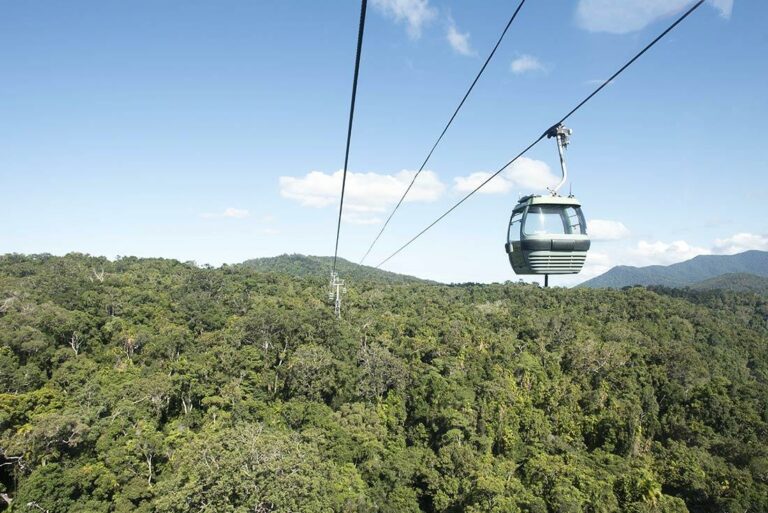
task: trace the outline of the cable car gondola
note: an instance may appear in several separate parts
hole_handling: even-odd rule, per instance
[[[590,244],[585,221],[580,202],[571,195],[566,197],[560,196],[557,192],[567,179],[567,172],[562,150],[567,146],[571,131],[560,124],[548,130],[547,137],[556,137],[563,176],[559,184],[550,190],[551,196],[529,195],[521,198],[513,209],[508,228],[505,248],[514,272],[520,274],[545,275],[545,285],[548,284],[548,274],[576,274],[582,270]]]

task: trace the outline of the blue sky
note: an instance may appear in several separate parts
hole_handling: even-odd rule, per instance
[[[217,265],[283,253],[332,254],[338,203],[338,172],[342,165],[359,5],[358,1],[45,1],[0,3],[0,195],[5,220],[0,226],[0,252],[159,256]],[[569,121],[574,133],[567,156],[574,193],[581,199],[595,240],[584,275],[556,280],[569,285],[620,264],[672,263],[703,253],[730,253],[751,248],[767,249],[768,159],[761,125],[768,116],[767,2],[719,0],[700,9]],[[495,171],[662,30],[689,2],[682,0],[582,0],[567,2],[529,0],[467,103],[417,183],[412,200],[403,205],[367,263],[376,264],[452,204],[480,173]],[[496,40],[518,1],[370,0],[350,161],[350,187],[339,255],[358,261]],[[390,270],[446,281],[502,281],[514,278],[503,249],[506,222],[518,195],[540,190],[558,171],[555,144],[547,140],[530,152],[526,161],[465,204],[385,266]]]

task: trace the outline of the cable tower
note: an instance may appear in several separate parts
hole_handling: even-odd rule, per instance
[[[334,313],[337,318],[340,318],[341,314],[341,295],[347,292],[345,285],[344,280],[340,280],[336,272],[331,272],[330,288],[328,296],[328,300],[334,304]]]

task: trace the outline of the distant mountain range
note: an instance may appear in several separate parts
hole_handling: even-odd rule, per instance
[[[722,288],[732,290],[763,290],[768,279],[768,252],[752,250],[734,255],[701,255],[689,260],[667,266],[654,265],[645,267],[617,266],[599,276],[582,283],[579,287],[600,288],[618,288],[635,285],[659,285],[673,287],[688,287],[701,289]]]
[[[689,287],[697,290],[720,289],[736,291],[747,291],[768,296],[768,252],[754,250],[734,255],[701,255],[687,261],[666,266],[657,265],[644,267],[618,266],[599,276],[584,282],[578,287],[601,288],[619,288],[635,285],[659,285],[671,287]],[[297,277],[313,277],[328,278],[332,263],[332,257],[295,254],[285,254],[279,256],[246,260],[239,265],[263,272],[275,272]],[[341,278],[350,282],[371,281],[385,283],[430,283],[430,281],[411,276],[384,271],[371,266],[362,266],[339,257],[337,264],[337,270]]]
[[[298,254],[285,254],[274,257],[260,258],[245,261],[239,265],[264,272],[275,272],[298,277],[317,277],[328,278],[332,266],[333,258],[324,256],[310,256]],[[338,257],[337,262],[337,271],[341,279],[356,281],[374,281],[390,283],[410,283],[414,282],[425,283],[430,282],[412,276],[404,275],[381,270],[374,267],[359,265]]]

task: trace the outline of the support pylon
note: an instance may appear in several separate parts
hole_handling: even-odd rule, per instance
[[[336,272],[331,272],[330,287],[328,299],[334,303],[334,312],[337,318],[340,318],[341,314],[341,294],[348,292],[344,284],[344,280],[340,280]]]

